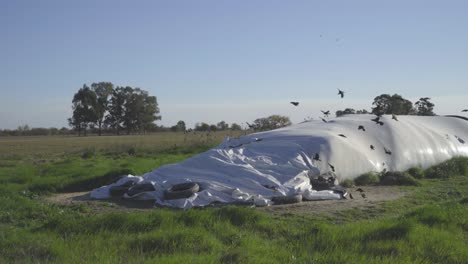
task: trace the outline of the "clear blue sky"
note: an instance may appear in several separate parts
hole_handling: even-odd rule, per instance
[[[468,1],[346,1],[107,1],[20,1],[0,0],[0,128],[14,128],[23,124],[36,127],[67,126],[66,119],[71,116],[71,101],[74,93],[84,84],[101,81],[110,81],[117,85],[128,85],[142,88],[157,96],[163,120],[158,124],[171,125],[182,119],[190,125],[200,121],[214,123],[222,120],[241,123],[272,114],[289,115],[295,123],[308,116],[316,118],[320,115],[319,109],[335,111],[347,107],[370,109],[374,97],[383,93],[398,93],[411,100],[426,96],[432,97],[438,114],[458,113],[468,105]],[[337,87],[348,92],[343,100],[337,97]],[[295,108],[288,103],[292,100],[301,101],[300,107]]]

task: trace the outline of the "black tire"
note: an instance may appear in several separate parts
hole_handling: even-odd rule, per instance
[[[298,203],[302,201],[302,194],[294,194],[296,195],[284,196],[276,196],[271,199],[274,203],[275,204],[289,204]]]
[[[134,186],[127,191],[127,195],[131,197],[141,193],[146,192],[155,191],[153,184],[149,183],[145,183],[143,184],[138,184]]]
[[[191,197],[194,193],[197,193],[200,189],[199,185],[197,183],[191,182],[186,182],[188,183],[177,184],[164,191],[164,198],[167,200],[171,200],[178,199],[187,198]]]
[[[127,192],[130,188],[136,184],[134,181],[129,180],[121,185],[117,186],[112,186],[109,190],[110,194],[112,197],[116,197],[116,196],[120,197]]]

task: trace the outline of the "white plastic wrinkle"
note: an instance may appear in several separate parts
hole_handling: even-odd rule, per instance
[[[231,203],[238,201],[251,201],[258,206],[270,205],[272,196],[302,194],[306,200],[341,199],[341,195],[328,191],[313,191],[308,177],[330,173],[333,165],[338,180],[351,179],[370,171],[402,171],[414,166],[426,168],[456,156],[468,156],[468,143],[468,122],[460,118],[436,116],[432,117],[412,116],[398,116],[398,121],[392,120],[391,116],[382,116],[383,127],[370,120],[376,116],[368,115],[350,115],[325,122],[319,121],[311,121],[275,130],[247,135],[237,139],[227,138],[217,147],[176,164],[165,165],[140,177],[130,175],[113,184],[95,189],[91,193],[91,198],[104,199],[110,198],[109,187],[119,185],[130,179],[142,183],[152,182],[156,190],[137,197],[136,199],[155,199],[158,205],[181,208],[190,208],[194,206],[205,206],[214,202]],[[203,190],[186,199],[164,200],[164,190],[176,184],[189,181],[197,182]],[[313,158],[315,153],[319,153],[320,161]],[[357,130],[360,125],[364,126],[365,131]],[[384,148],[392,153],[387,155]],[[375,150],[370,149],[370,145],[374,146]]]

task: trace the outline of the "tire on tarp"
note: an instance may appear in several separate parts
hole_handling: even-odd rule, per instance
[[[199,185],[197,183],[193,182],[188,182],[186,183],[176,184],[169,188],[164,191],[164,197],[166,200],[170,200],[188,198],[199,191],[200,189]]]
[[[289,204],[298,203],[302,201],[302,194],[294,194],[296,195],[282,196],[275,196],[271,199],[274,204]]]
[[[122,184],[117,186],[114,186],[110,187],[109,192],[112,197],[120,197],[126,193],[130,188],[136,184],[134,181],[130,180]]]
[[[143,183],[135,185],[128,190],[126,194],[131,198],[132,198],[141,194],[141,193],[154,191],[156,190],[153,184],[151,183]]]

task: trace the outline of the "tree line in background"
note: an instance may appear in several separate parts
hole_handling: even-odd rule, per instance
[[[160,120],[158,104],[155,96],[150,96],[146,91],[128,86],[114,88],[113,84],[109,82],[94,83],[89,87],[85,85],[74,95],[72,103],[73,115],[68,121],[72,129],[64,128],[31,128],[27,125],[23,125],[13,130],[8,129],[0,130],[0,136],[33,136],[56,135],[84,135],[88,133],[101,135],[106,134],[119,134],[124,131],[125,133],[170,132],[239,130],[249,129],[259,131],[270,130],[291,125],[289,117],[278,115],[272,115],[268,117],[258,118],[251,123],[246,122],[247,126],[243,127],[236,123],[229,124],[224,121],[220,121],[216,124],[210,124],[203,122],[196,123],[194,129],[187,129],[185,122],[181,120],[171,127],[158,126],[153,121]],[[428,97],[424,97],[413,103],[399,95],[382,94],[374,98],[373,106],[370,112],[365,109],[357,110],[350,108],[336,111],[336,116],[339,117],[348,114],[375,114],[416,115],[429,116],[436,115],[433,111],[434,105]]]
[[[102,129],[110,130],[119,135],[123,130],[128,134],[133,132],[144,133],[155,128],[154,121],[162,119],[158,114],[159,112],[156,96],[150,96],[147,91],[141,89],[128,86],[124,87],[115,86],[110,82],[100,82],[98,83],[92,83],[90,88],[85,84],[74,96],[72,102],[73,115],[68,120],[70,126],[77,131],[79,136],[82,134],[86,135],[88,127],[92,129],[97,127],[98,135],[102,135]]]
[[[400,95],[396,94],[392,95],[387,94],[383,94],[374,98],[372,105],[371,113],[377,115],[389,114],[402,115],[413,115],[428,116],[432,116],[437,115],[432,111],[435,105],[431,102],[429,97],[423,97],[421,98],[413,104],[411,101],[404,98]],[[339,117],[348,114],[367,114],[369,113],[366,109],[356,111],[352,108],[347,108],[344,110],[340,110],[336,111],[336,116]]]

